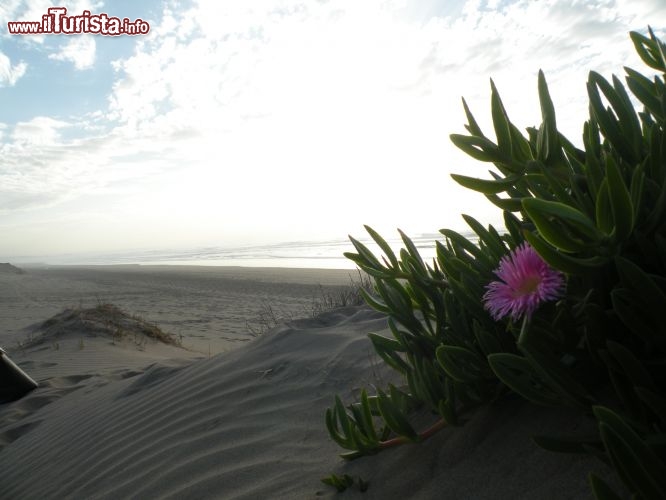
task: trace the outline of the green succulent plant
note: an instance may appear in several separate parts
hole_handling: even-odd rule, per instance
[[[370,227],[365,228],[384,254],[378,257],[357,239],[350,238],[356,252],[345,255],[374,279],[374,293],[364,293],[367,304],[387,315],[390,338],[373,332],[368,336],[380,357],[403,377],[404,385],[361,395],[360,401],[345,406],[339,397],[325,416],[330,437],[348,451],[341,456],[351,459],[403,443],[422,441],[446,425],[459,425],[462,413],[512,392],[536,404],[575,407],[598,422],[598,440],[537,436],[534,442],[553,451],[595,454],[610,465],[635,498],[666,498],[666,323],[663,319],[666,303],[666,46],[649,27],[647,36],[633,31],[630,36],[640,58],[655,74],[651,78],[626,67],[626,86],[615,75],[610,82],[594,71],[588,77],[589,119],[583,126],[583,149],[578,148],[558,131],[555,110],[543,71],[537,75],[542,122],[538,128],[528,128],[525,136],[510,120],[495,86],[491,80],[491,110],[495,139],[485,136],[463,98],[467,133],[450,135],[454,144],[473,158],[493,165],[489,179],[453,174],[459,185],[483,194],[504,213],[504,230],[486,227],[469,215],[462,215],[476,236],[474,242],[449,229],[440,230],[444,240],[436,242],[436,259],[425,263],[410,238],[401,232],[404,247],[397,255],[383,238]],[[511,293],[537,293],[538,268],[563,275],[567,288],[553,301],[541,301],[536,312],[502,319],[489,312],[489,284],[501,277],[503,266],[527,269],[519,259],[532,259],[526,276],[528,288]],[[427,429],[416,430],[409,418],[417,407],[425,407],[438,415]],[[590,474],[590,485],[597,499],[619,498],[608,484]],[[610,388],[614,396],[601,407],[598,396]],[[536,256],[522,255],[529,246]],[[501,280],[497,287],[512,285]]]

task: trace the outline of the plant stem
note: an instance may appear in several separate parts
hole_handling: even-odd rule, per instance
[[[518,339],[517,344],[520,345],[524,345],[528,335],[530,323],[530,319],[529,315],[526,314],[523,319],[523,321],[520,333]]]
[[[447,422],[443,419],[439,419],[438,421],[422,432],[418,434],[418,440],[419,442],[427,439],[439,431],[447,426]],[[385,449],[404,444],[414,442],[408,438],[403,436],[398,436],[400,437],[393,438],[386,441],[380,441],[379,445],[379,449]]]

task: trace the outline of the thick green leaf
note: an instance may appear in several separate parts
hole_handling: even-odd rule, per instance
[[[474,321],[473,326],[473,331],[478,344],[480,348],[486,356],[490,354],[501,352],[504,350],[501,343],[498,339],[497,336],[485,329],[480,325],[478,321]]]
[[[507,156],[512,156],[512,151],[510,122],[496,87],[492,79],[490,80],[491,88],[491,113],[499,150]]]
[[[467,129],[472,135],[481,137],[485,137],[473,116],[464,98],[462,98],[462,102],[464,109],[468,122]]]
[[[461,248],[476,259],[483,259],[483,253],[479,247],[463,236],[453,230],[447,229],[443,229],[439,232],[446,237],[454,247]],[[461,252],[456,251],[456,256],[461,258]]]
[[[528,199],[523,201],[523,205],[533,211],[539,211],[547,216],[559,219],[565,221],[578,230],[582,232],[589,232],[596,233],[596,228],[592,220],[586,215],[577,209],[560,202],[553,202],[536,199]]]
[[[581,385],[562,363],[549,354],[543,351],[539,346],[541,339],[536,339],[532,336],[532,340],[527,340],[523,343],[519,340],[519,348],[523,353],[541,379],[545,380],[550,388],[559,394],[563,402],[567,402],[571,405],[586,409],[592,399],[586,388]]]
[[[493,180],[481,179],[455,174],[451,174],[451,176],[457,183],[466,188],[485,194],[495,194],[504,192],[508,188],[514,185],[522,176],[520,175],[512,175],[500,180]]]
[[[476,317],[484,317],[487,315],[481,303],[481,294],[475,295],[471,293],[469,288],[461,281],[450,278],[449,283],[450,288],[459,302],[460,306],[464,307],[471,314]]]
[[[611,234],[614,228],[614,221],[612,212],[607,178],[604,178],[599,187],[596,200],[596,222],[597,226],[601,232],[607,235]]]
[[[593,473],[588,474],[588,479],[592,490],[596,500],[622,500],[622,498],[616,494],[610,486],[604,481]]]
[[[379,437],[376,432],[372,416],[371,406],[368,397],[367,392],[364,388],[361,393],[361,403],[360,405],[362,418],[363,426],[364,429],[371,441],[376,447],[379,445]]]
[[[448,424],[453,425],[457,425],[457,416],[455,410],[454,405],[447,400],[440,400],[438,407],[438,412],[441,416]]]
[[[587,454],[589,447],[600,446],[602,442],[597,438],[585,438],[587,439],[569,437],[565,438],[548,436],[532,436],[532,440],[540,447],[552,452],[561,453]]]
[[[501,198],[496,195],[488,194],[487,193],[486,198],[492,203],[499,208],[504,211],[513,212],[520,212],[522,209],[522,198]]]
[[[517,127],[511,123],[508,123],[511,131],[512,149],[512,157],[519,162],[529,161],[534,159],[533,153],[530,147],[529,141],[525,138]]]
[[[531,210],[527,207],[525,210],[541,235],[547,242],[559,250],[568,253],[577,253],[585,250],[586,246],[585,242],[573,236],[566,229],[561,222],[548,216],[537,210]]]
[[[547,186],[549,194],[552,193],[552,199],[570,206],[577,206],[577,202],[572,194],[576,184],[573,180],[570,172],[563,173],[538,161],[534,161],[529,164],[540,174],[535,174],[535,178],[540,178],[543,185]]]
[[[351,426],[352,425],[342,402],[338,396],[335,397],[335,405],[333,408],[326,411],[326,424],[330,435],[336,442],[340,446],[347,449],[357,450],[357,449],[351,437],[352,433]]]
[[[616,241],[622,242],[630,235],[633,229],[634,215],[634,209],[629,191],[627,188],[617,165],[609,154],[606,163],[606,169],[608,182],[609,200],[613,217],[615,230],[614,235]]]
[[[482,224],[472,217],[463,213],[462,216],[465,221],[475,233],[479,236],[481,243],[485,244],[492,252],[494,259],[499,259],[507,253],[507,250],[497,232],[490,225],[490,229],[485,229]]]
[[[440,401],[446,397],[444,385],[444,374],[436,363],[425,357],[421,358],[415,357],[413,362],[414,366],[412,373],[414,385],[413,394],[433,408],[437,408]]]
[[[646,37],[638,32],[632,31],[630,33],[630,37],[635,47],[636,51],[643,61],[646,64],[652,68],[662,72],[666,72],[666,64],[659,50],[658,41]]]
[[[508,230],[511,237],[511,247],[518,246],[523,240],[521,223],[518,219],[513,213],[506,211],[503,212],[503,217],[506,229]]]
[[[440,345],[437,349],[436,354],[437,360],[444,371],[452,378],[457,381],[465,383],[472,383],[481,380],[486,380],[492,377],[492,374],[488,367],[486,360],[477,353],[463,347],[448,345]]]
[[[398,268],[398,262],[396,257],[390,246],[376,231],[366,224],[364,227],[369,234],[385,254],[388,258],[393,268]]]
[[[398,340],[392,339],[376,333],[369,333],[368,336],[372,342],[375,349],[384,351],[389,352],[405,352],[406,348]]]
[[[645,190],[645,176],[643,163],[635,169],[631,179],[630,190],[631,202],[633,209],[634,220],[632,222],[633,226],[635,227],[640,217],[643,199],[643,195]]]
[[[658,198],[654,204],[652,211],[649,215],[647,220],[644,225],[645,231],[653,231],[661,225],[663,225],[666,217],[666,182],[662,182]],[[666,166],[666,161],[662,160],[662,164]]]
[[[643,387],[635,387],[635,393],[639,398],[659,419],[662,426],[666,425],[666,399],[658,392],[653,392]]]
[[[605,265],[609,262],[608,258],[598,256],[585,258],[579,258],[570,256],[558,251],[547,243],[539,236],[526,231],[523,234],[525,238],[535,249],[540,256],[552,267],[564,273],[575,275],[583,275],[595,272],[601,267]]]
[[[390,314],[390,310],[386,305],[386,304],[380,301],[374,296],[365,290],[361,289],[360,293],[364,300],[369,306],[378,311],[386,314]]]
[[[592,409],[599,423],[600,433],[614,467],[623,480],[635,491],[647,499],[661,499],[666,498],[666,466],[660,459],[628,424],[623,421],[621,417],[608,408],[597,406]]]
[[[416,266],[416,269],[421,275],[426,276],[427,274],[426,268],[418,250],[412,241],[405,233],[400,230],[398,230],[405,245]]]
[[[655,391],[659,390],[656,386],[649,373],[643,365],[632,352],[622,345],[609,339],[607,343],[608,351],[621,367],[623,372],[633,385],[646,388]]]
[[[640,130],[637,117],[631,105],[628,106],[614,88],[597,72],[591,70],[587,84],[590,103],[590,107],[597,121],[602,132],[607,139],[625,160],[632,165],[638,162],[638,151],[633,139],[636,126]],[[610,103],[611,108],[605,108],[601,100],[599,89]]]
[[[628,76],[626,80],[629,87],[632,92],[638,99],[649,111],[653,115],[657,118],[663,121],[664,117],[662,110],[662,100],[657,96],[656,85],[648,78],[630,68],[625,67]]]
[[[538,76],[538,89],[542,118],[542,123],[538,131],[537,144],[537,158],[547,164],[552,165],[554,160],[558,160],[561,155],[561,151],[559,147],[559,143],[554,105],[550,96],[544,73],[540,70]]]
[[[377,270],[382,269],[381,263],[377,260],[373,253],[362,243],[349,235],[350,240],[356,249],[359,256],[365,264]]]
[[[651,317],[651,311],[645,307],[644,303],[637,297],[635,291],[622,288],[616,288],[611,293],[611,298],[614,311],[625,326],[638,337],[649,343],[657,342],[663,345],[664,339],[661,339],[657,336],[656,327]]]
[[[523,199],[523,208],[535,225],[541,236],[552,245],[562,251],[572,253],[583,251],[590,245],[600,242],[601,237],[594,224],[586,215],[572,207],[558,202],[554,202],[538,199]]]
[[[558,394],[552,391],[537,374],[528,360],[523,357],[509,353],[496,353],[488,356],[488,361],[492,370],[503,383],[512,390],[526,399],[540,405],[549,406],[560,406],[562,402]]]
[[[451,134],[450,139],[456,146],[474,159],[485,162],[492,162],[497,164],[501,164],[508,170],[515,174],[521,174],[524,169],[514,164],[511,158],[500,150],[497,145],[485,137],[471,136],[466,136],[458,134]]]
[[[389,428],[398,435],[406,437],[413,441],[418,441],[418,435],[400,409],[385,392],[380,389],[379,388],[377,401],[381,415]]]
[[[666,295],[649,275],[644,272],[640,267],[633,262],[625,258],[617,256],[615,260],[616,266],[621,279],[625,286],[634,291],[641,302],[645,304],[649,310],[660,317],[662,317],[664,311],[666,311]]]
[[[330,486],[335,487],[338,492],[342,492],[353,485],[353,478],[346,474],[343,476],[339,476],[332,474],[331,476],[327,477],[321,479],[321,482],[325,484]]]
[[[595,200],[603,179],[605,178],[600,160],[601,152],[601,148],[598,125],[593,115],[589,121],[585,122],[583,130],[583,140],[585,148],[585,179],[589,188],[591,197]]]
[[[641,132],[640,121],[632,103],[621,81],[613,74],[613,86],[612,103],[618,115],[620,127],[623,133],[630,143],[633,153],[638,157],[640,156],[642,141],[642,136]]]

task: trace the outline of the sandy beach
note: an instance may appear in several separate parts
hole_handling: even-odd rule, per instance
[[[350,280],[359,278],[354,270],[181,266],[156,266],[120,265],[116,266],[72,266],[25,268],[26,274],[0,273],[0,317],[2,322],[0,332],[0,345],[10,349],[30,334],[30,328],[69,307],[92,306],[102,303],[111,303],[130,313],[155,323],[165,330],[182,337],[185,347],[207,354],[216,354],[230,349],[252,338],[250,328],[259,328],[262,314],[269,305],[278,317],[285,319],[306,317],[311,314],[313,302],[322,297],[322,292],[334,294],[350,284]]]
[[[590,424],[569,411],[530,407],[518,400],[507,399],[472,413],[462,428],[446,429],[421,445],[407,445],[348,463],[339,458],[340,449],[328,438],[323,415],[338,393],[347,403],[353,401],[362,387],[385,384],[393,376],[374,353],[366,334],[386,331],[386,318],[362,306],[340,308],[309,318],[313,299],[324,289],[333,292],[349,284],[350,270],[112,266],[40,268],[27,269],[27,274],[0,274],[0,343],[15,362],[39,383],[39,388],[14,403],[0,404],[0,498],[15,499],[190,499],[412,498],[491,499],[591,498],[586,476],[591,469],[608,478],[608,472],[597,459],[549,453],[540,449],[529,440],[532,434],[584,433]],[[90,310],[110,302],[129,314],[124,328],[135,335],[101,335],[94,316],[58,315],[68,308]],[[366,494],[352,489],[340,494],[319,481],[330,473],[358,475],[371,484]],[[263,335],[252,337],[246,325],[260,316],[267,303],[284,315],[286,321]],[[180,345],[165,344],[138,332],[146,321],[173,335]]]

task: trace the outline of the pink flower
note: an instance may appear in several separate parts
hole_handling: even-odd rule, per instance
[[[524,316],[530,317],[541,304],[545,302],[555,300],[562,296],[564,285],[564,275],[550,267],[526,241],[508,255],[501,259],[499,267],[494,272],[501,281],[493,281],[486,288],[486,292],[483,297],[485,307],[494,319],[498,320],[510,315],[512,319],[517,320]]]

